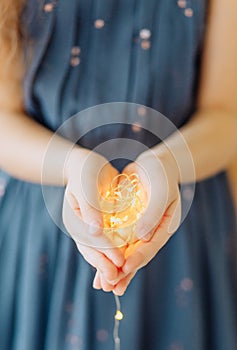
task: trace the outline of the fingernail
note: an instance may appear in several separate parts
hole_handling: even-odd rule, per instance
[[[128,267],[127,266],[126,264],[123,269],[124,275],[127,275],[133,271]]]
[[[149,230],[150,232],[150,230],[145,228],[141,228],[137,233],[137,237],[140,239],[148,240],[150,238],[147,238],[150,234]]]
[[[144,237],[146,235],[147,231],[143,229],[141,229],[138,231],[137,232],[136,236],[140,239]]]
[[[143,237],[140,239],[147,242],[150,241],[154,234],[156,230],[157,229],[154,229],[148,233]]]
[[[113,280],[107,279],[108,283],[114,286],[119,282],[119,279]]]
[[[121,268],[124,264],[125,260],[123,256],[122,257],[114,260],[113,263],[119,268]]]
[[[125,290],[120,288],[121,289],[117,289],[116,291],[116,287],[113,291],[114,294],[118,296],[122,296],[124,294]]]

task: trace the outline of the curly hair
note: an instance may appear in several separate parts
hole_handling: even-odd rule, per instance
[[[1,70],[2,72],[17,58],[18,63],[23,51],[21,50],[22,44],[23,32],[21,26],[21,16],[26,0],[1,0],[0,3],[0,56]]]

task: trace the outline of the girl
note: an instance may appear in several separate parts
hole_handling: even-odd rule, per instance
[[[112,313],[114,309],[113,295],[91,289],[96,267],[94,287],[122,295],[122,303],[126,316],[121,326],[122,349],[139,350],[149,349],[172,350],[233,350],[237,348],[236,328],[237,324],[236,303],[236,230],[233,207],[224,170],[234,157],[237,148],[236,127],[237,42],[235,35],[237,16],[237,1],[205,0],[141,0],[127,1],[105,0],[11,1],[1,0],[0,21],[0,115],[1,119],[0,138],[1,195],[0,204],[0,280],[0,342],[1,350],[67,350],[106,350],[112,348]],[[179,170],[170,153],[159,144],[152,148],[165,171],[170,186],[165,194],[169,200],[160,207],[159,184],[163,178],[161,169],[148,154],[142,154],[138,160],[151,178],[151,193],[158,194],[151,200],[143,218],[144,235],[140,230],[141,239],[128,257],[116,248],[104,250],[98,247],[103,240],[100,212],[90,206],[81,194],[83,189],[96,201],[96,175],[101,167],[100,180],[106,186],[118,171],[104,158],[93,151],[86,168],[87,182],[78,184],[82,171],[82,165],[90,151],[76,144],[70,152],[73,143],[61,137],[56,137],[54,156],[47,166],[43,184],[66,187],[65,195],[64,220],[72,237],[76,240],[74,229],[70,227],[72,214],[79,209],[86,224],[83,229],[91,241],[91,246],[76,245],[57,228],[48,215],[42,196],[40,184],[45,152],[53,133],[61,123],[77,112],[95,105],[112,101],[133,102],[149,106],[163,113],[177,126],[187,142],[193,158],[197,181],[195,197],[188,217],[166,246],[171,233],[157,225],[166,217],[170,224],[179,204],[178,185],[192,180],[185,166],[186,155],[175,133],[167,140],[179,160]],[[149,233],[152,222],[157,222],[156,230]],[[133,171],[140,172],[135,163],[129,166]]]

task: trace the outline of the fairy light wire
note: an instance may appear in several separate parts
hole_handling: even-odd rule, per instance
[[[104,234],[113,241],[114,244],[118,246],[122,246],[135,240],[135,225],[144,210],[144,203],[141,197],[141,190],[139,187],[139,179],[137,174],[119,174],[113,178],[109,187],[105,194],[101,195],[100,202],[100,206],[103,213],[104,227]]]
[[[114,294],[114,297],[116,305],[116,313],[114,317],[114,329],[113,333],[114,343],[114,350],[120,350],[120,345],[119,328],[120,322],[123,318],[123,315],[121,311],[121,307],[120,300],[118,296]]]
[[[101,195],[100,206],[103,213],[104,229],[104,233],[117,247],[122,247],[135,241],[135,226],[137,221],[140,217],[144,210],[144,202],[141,197],[141,191],[139,187],[139,178],[137,174],[119,174],[114,177],[108,189],[105,194]],[[116,313],[114,317],[114,328],[113,332],[114,346],[114,350],[120,350],[120,341],[119,330],[120,322],[124,316],[121,310],[120,298],[114,294],[114,297],[116,305]]]

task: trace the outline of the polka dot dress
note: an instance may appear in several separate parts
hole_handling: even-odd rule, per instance
[[[202,53],[208,2],[202,0],[64,0],[39,2],[34,0],[29,0],[22,20],[33,42],[33,56],[24,80],[25,108],[29,115],[43,125],[54,130],[75,113],[96,105],[109,102],[133,102],[139,104],[137,112],[140,117],[146,117],[145,105],[161,112],[178,127],[188,122],[196,108],[196,97],[200,57]],[[24,183],[0,171],[0,350],[113,350],[113,326],[115,307],[113,295],[92,289],[94,269],[88,265],[80,255],[71,239],[58,229],[45,208],[40,185]],[[124,318],[121,324],[121,350],[237,350],[237,337],[236,230],[232,205],[226,175],[222,173],[197,184],[195,196],[191,209],[185,221],[170,241],[152,261],[136,275],[121,301]],[[128,135],[149,145],[154,142],[141,132],[141,126],[138,121],[132,125]],[[114,130],[103,129],[86,140],[87,147],[93,147],[96,141],[101,142]],[[56,189],[55,210],[60,213],[64,189]],[[182,190],[183,201],[189,201],[193,190],[187,184]]]

